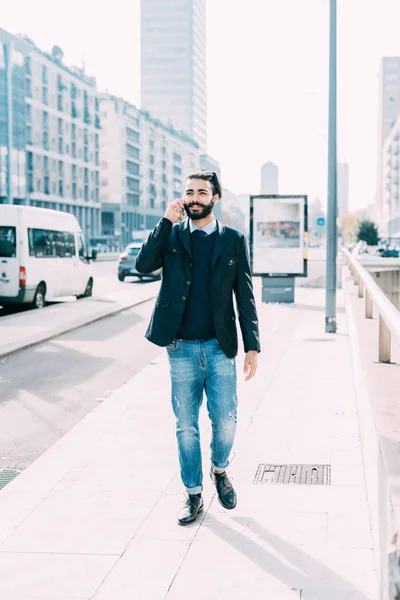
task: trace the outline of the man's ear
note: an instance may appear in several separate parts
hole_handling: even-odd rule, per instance
[[[220,199],[218,194],[217,193],[214,197],[213,202],[214,200],[214,204],[217,204],[219,200]]]

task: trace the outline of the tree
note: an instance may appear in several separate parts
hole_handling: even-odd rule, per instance
[[[372,221],[368,219],[359,222],[358,226],[357,237],[357,241],[364,241],[370,246],[374,246],[378,245],[379,241],[378,228],[376,224]]]

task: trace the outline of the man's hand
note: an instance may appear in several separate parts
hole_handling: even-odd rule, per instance
[[[169,219],[173,224],[183,219],[186,215],[184,207],[185,202],[181,199],[176,199],[175,201],[169,204],[165,213],[164,218]]]
[[[256,373],[258,364],[258,352],[253,350],[246,353],[244,367],[245,381],[248,381],[252,379]]]

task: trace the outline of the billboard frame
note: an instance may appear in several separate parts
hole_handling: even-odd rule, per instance
[[[307,277],[308,273],[308,195],[278,195],[260,194],[258,195],[250,195],[250,263],[253,276],[286,278]],[[253,250],[254,238],[254,200],[258,199],[274,200],[287,199],[304,199],[304,229],[303,252],[303,273],[287,273],[263,272],[257,273],[253,272],[253,260],[254,254]]]

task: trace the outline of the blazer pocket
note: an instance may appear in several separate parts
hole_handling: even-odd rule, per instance
[[[161,309],[166,308],[168,308],[170,304],[169,300],[167,300],[164,298],[158,298],[156,302],[156,307]]]

